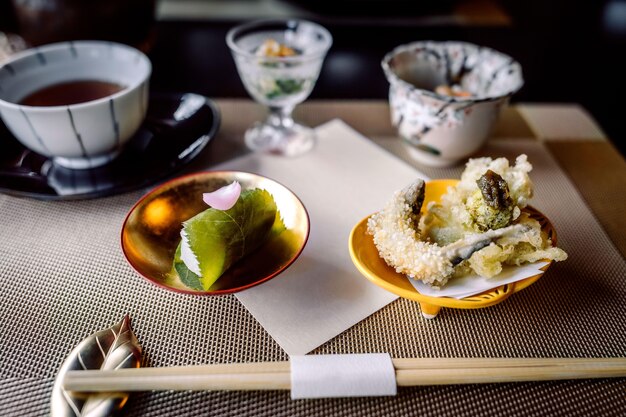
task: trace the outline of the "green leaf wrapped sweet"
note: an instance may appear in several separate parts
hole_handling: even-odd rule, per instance
[[[185,221],[181,233],[181,240],[174,259],[174,268],[184,284],[194,289],[207,291],[219,277],[235,263],[261,246],[276,229],[284,229],[275,201],[268,191],[260,189],[244,190],[232,207],[226,210],[210,208]]]

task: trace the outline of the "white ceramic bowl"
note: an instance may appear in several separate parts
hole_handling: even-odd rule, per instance
[[[468,43],[452,41],[445,42],[423,41],[400,46],[386,55],[381,63],[390,85],[389,96],[392,122],[397,128],[400,135],[407,143],[407,148],[412,157],[423,164],[433,166],[448,166],[457,164],[473,154],[485,143],[502,106],[508,102],[509,97],[523,86],[521,66],[510,57],[494,50]],[[441,85],[456,85],[463,91],[470,93],[468,98],[434,93],[435,88]]]
[[[36,152],[52,158],[59,165],[73,169],[92,168],[109,162],[120,153],[124,145],[138,129],[146,114],[148,98],[148,84],[151,71],[151,62],[143,53],[129,46],[110,42],[90,41],[77,41],[53,44],[28,50],[18,54],[0,66],[0,116],[8,128],[23,145]],[[66,82],[88,80],[104,81],[124,86],[121,91],[103,98],[82,103],[60,106],[38,107],[19,104],[25,97],[45,87]]]

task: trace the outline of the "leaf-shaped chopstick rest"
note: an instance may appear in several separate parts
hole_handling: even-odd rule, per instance
[[[129,394],[123,392],[93,393],[87,394],[68,391],[63,388],[63,379],[68,370],[85,370],[90,369],[113,370],[123,368],[137,368],[141,366],[142,354],[142,349],[130,326],[130,319],[127,314],[120,323],[91,335],[74,348],[63,364],[57,375],[53,389],[51,400],[51,417],[71,417],[88,417],[109,416],[122,407],[128,399]]]

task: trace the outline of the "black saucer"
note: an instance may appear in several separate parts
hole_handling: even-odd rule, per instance
[[[29,150],[20,144],[0,120],[0,192],[10,195],[48,200],[69,200],[95,198],[117,194],[145,187],[165,178],[195,158],[215,135],[220,125],[219,111],[211,100],[197,94],[151,94],[147,116],[139,130],[130,140],[120,155],[113,162],[97,168],[84,170],[71,170],[55,164],[51,159]]]

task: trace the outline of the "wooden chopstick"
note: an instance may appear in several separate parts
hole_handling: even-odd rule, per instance
[[[618,366],[622,366],[626,365],[626,358],[397,358],[392,359],[395,369],[431,369],[454,368],[485,368],[518,367],[565,366],[575,366],[585,364],[606,364]]]
[[[407,359],[393,359],[398,386],[491,383],[620,377],[626,377],[626,358],[448,358],[411,358]],[[290,390],[291,383],[289,362],[263,362],[255,363],[224,364],[154,368],[137,368],[113,370],[93,370],[67,371],[64,381],[64,386],[66,390],[87,392],[112,391],[185,390]]]

